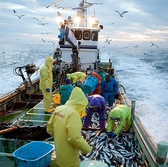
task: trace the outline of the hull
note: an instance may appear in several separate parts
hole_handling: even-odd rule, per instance
[[[24,111],[19,109],[15,109],[13,113],[7,113],[3,116],[0,117],[2,126],[2,120],[4,120],[5,127],[7,129],[11,127],[20,126],[20,128],[16,129],[11,132],[4,133],[0,135],[0,157],[1,161],[0,162],[2,166],[8,162],[10,167],[16,167],[15,160],[12,154],[16,149],[29,142],[39,140],[47,141],[53,144],[53,139],[46,132],[46,125],[51,115],[44,112],[43,107],[43,100],[39,99],[40,102],[36,103],[33,108],[29,107],[24,109]],[[136,144],[134,147],[138,153],[135,157],[140,156],[139,161],[139,166],[147,166],[154,167],[160,166],[159,162],[166,166],[168,162],[165,160],[163,164],[163,159],[158,157],[158,146],[154,142],[149,134],[136,114],[134,114],[135,106],[135,101],[129,99],[125,93],[123,86],[120,85],[119,90],[119,94],[116,103],[125,104],[132,107],[132,118],[133,123],[132,128],[132,133],[127,134],[121,133],[120,138],[124,138],[129,135],[133,137]],[[82,133],[86,138],[85,133],[91,134],[95,134],[94,139],[98,136],[105,135],[105,132],[101,132],[99,128],[93,126],[93,127],[87,129],[83,129]],[[91,154],[85,157],[80,156],[81,161],[90,159],[102,161],[110,166],[109,162],[97,157],[92,157],[93,155]],[[111,159],[111,164],[121,166],[122,162],[117,162],[113,158],[113,162]],[[123,162],[126,166],[127,159],[125,157],[125,162]],[[11,124],[5,124],[7,121]],[[114,71],[113,67],[110,71]],[[131,163],[135,165],[135,161]],[[109,61],[106,65],[110,66],[109,65]],[[57,91],[52,93],[54,94],[58,92]],[[99,156],[102,151],[102,149],[99,153]],[[52,102],[54,106],[54,99]],[[117,80],[117,75],[116,77],[114,73],[114,75]],[[40,131],[42,133],[36,133]],[[109,144],[112,141],[108,141]],[[122,143],[118,138],[119,142]],[[38,93],[37,95],[36,99],[38,97]],[[165,144],[164,142],[160,144]],[[35,96],[35,91],[34,94]]]

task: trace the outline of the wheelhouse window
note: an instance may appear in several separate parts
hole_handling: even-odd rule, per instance
[[[94,41],[98,41],[98,32],[96,31],[92,31],[91,36],[91,40]]]
[[[84,30],[83,33],[83,40],[90,40],[90,31]]]
[[[75,36],[77,40],[81,40],[82,38],[82,31],[80,30],[75,30]]]
[[[71,30],[74,34],[77,40],[87,40],[98,41],[98,31],[82,30],[84,31],[80,30]]]

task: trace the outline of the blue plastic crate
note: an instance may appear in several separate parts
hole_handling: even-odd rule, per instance
[[[14,155],[17,167],[48,167],[50,165],[51,157],[52,152],[54,148],[54,146],[48,143],[40,141],[33,141],[19,148],[13,152],[13,157]]]
[[[83,83],[82,88],[83,92],[89,94],[93,92],[96,88],[98,84],[98,79],[95,77],[90,75],[89,74],[84,82],[84,85]]]

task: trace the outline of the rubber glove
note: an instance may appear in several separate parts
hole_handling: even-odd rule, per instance
[[[108,137],[112,138],[111,137],[111,133],[113,132],[107,132]]]
[[[115,138],[117,135],[113,132],[111,132],[111,138]]]
[[[56,61],[54,61],[53,64],[54,66],[56,63]]]
[[[46,92],[50,92],[50,88],[46,88]]]

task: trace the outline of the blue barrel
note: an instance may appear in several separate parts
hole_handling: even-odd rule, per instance
[[[82,86],[82,89],[85,94],[89,94],[93,92],[96,88],[98,84],[98,79],[95,77],[91,75],[88,75],[85,80]]]

